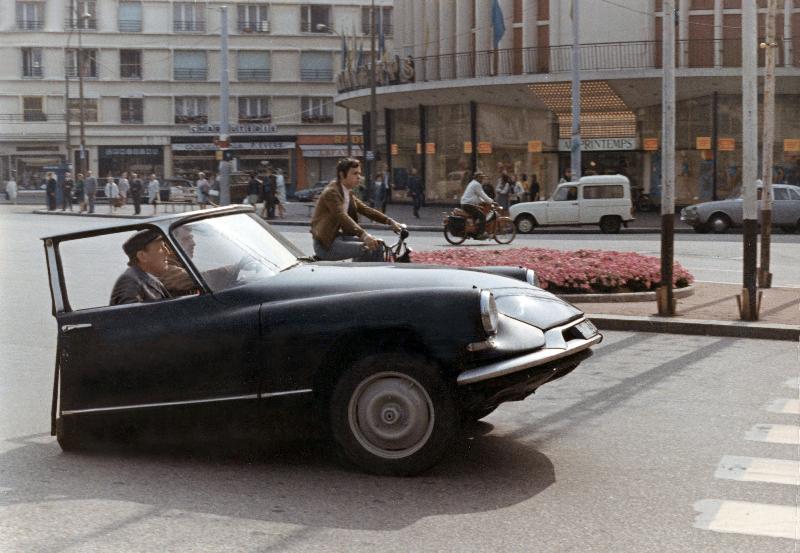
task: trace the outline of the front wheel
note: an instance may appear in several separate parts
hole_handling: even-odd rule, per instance
[[[712,215],[709,219],[707,224],[711,230],[715,233],[724,233],[730,228],[731,222],[729,218],[725,215],[720,213]]]
[[[444,229],[444,236],[447,241],[451,244],[456,245],[463,243],[466,239],[466,233],[460,234],[462,235],[455,234],[449,224],[445,224]]]
[[[518,233],[525,234],[533,232],[536,225],[535,219],[530,215],[526,214],[522,214],[517,217],[516,222],[516,226]]]
[[[600,228],[603,233],[608,234],[615,234],[619,232],[621,227],[621,219],[616,216],[606,216],[601,219],[600,224]]]
[[[495,241],[500,244],[508,244],[514,240],[516,233],[515,225],[509,217],[500,217],[496,220],[494,237]]]
[[[441,379],[438,368],[421,357],[397,353],[371,355],[362,359],[345,372],[335,387],[330,401],[330,417],[333,436],[342,457],[369,472],[378,474],[411,475],[421,472],[438,462],[456,432],[458,422],[457,409],[450,390]]]

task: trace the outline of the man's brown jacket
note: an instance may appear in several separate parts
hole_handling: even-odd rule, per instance
[[[348,212],[345,214],[343,189],[336,181],[332,181],[323,190],[317,201],[316,206],[311,222],[311,235],[327,249],[338,235],[362,236],[366,231],[358,224],[358,217],[359,213],[374,221],[384,224],[389,224],[391,220],[384,214],[379,211],[368,207],[351,192]]]

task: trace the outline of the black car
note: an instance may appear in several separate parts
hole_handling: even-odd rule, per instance
[[[239,429],[264,425],[300,429],[267,412],[313,423],[332,437],[340,456],[371,472],[414,475],[438,462],[463,422],[483,418],[504,402],[521,400],[546,383],[562,377],[591,355],[591,348],[603,338],[580,310],[537,287],[533,271],[510,267],[457,269],[434,266],[312,261],[246,206],[230,206],[43,238],[54,312],[59,327],[51,428],[64,451],[84,447],[89,429],[122,423],[135,430],[143,418],[161,429],[205,428],[206,422],[231,418]],[[193,283],[194,294],[155,302],[108,306],[109,291],[127,261],[120,244],[141,228],[159,232]],[[92,270],[87,270],[86,259],[92,259]]]
[[[322,191],[329,182],[330,181],[317,181],[314,185],[308,188],[296,191],[294,195],[294,200],[301,202],[311,202],[316,200],[322,192]]]

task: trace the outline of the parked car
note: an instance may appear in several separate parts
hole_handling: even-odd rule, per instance
[[[713,232],[720,233],[727,231],[730,227],[741,227],[743,220],[743,198],[739,196],[723,200],[704,202],[685,207],[681,212],[681,220],[693,227],[696,232],[701,233]],[[788,232],[795,232],[800,229],[800,187],[786,184],[773,184],[773,195],[772,224]],[[757,199],[761,201],[762,187],[757,187]],[[761,214],[759,209],[758,218],[760,223]]]
[[[246,206],[229,206],[44,237],[53,313],[59,326],[52,414],[52,430],[65,452],[86,446],[89,433],[119,426],[132,436],[153,425],[162,432],[171,426],[205,433],[209,424],[231,418],[238,430],[251,429],[261,436],[264,429],[281,426],[302,437],[300,421],[312,421],[329,432],[341,457],[370,472],[413,475],[435,464],[447,451],[462,422],[483,418],[504,402],[522,400],[544,384],[565,376],[591,355],[591,348],[603,337],[578,308],[537,287],[534,271],[511,267],[455,268],[377,263],[313,262]],[[183,264],[199,293],[160,301],[109,306],[107,293],[127,260],[120,246],[132,232],[143,229],[158,231]],[[102,270],[80,263],[85,250],[96,254],[99,244],[112,248],[103,255]]]
[[[559,184],[550,199],[534,202],[525,202],[516,204],[510,207],[509,213],[519,233],[531,233],[537,226],[590,225],[598,225],[603,233],[618,233],[621,227],[634,220],[629,179],[623,175],[584,176],[578,181]]]
[[[331,182],[322,180],[314,183],[311,187],[296,191],[294,195],[294,200],[301,202],[309,202],[316,201],[324,188]]]

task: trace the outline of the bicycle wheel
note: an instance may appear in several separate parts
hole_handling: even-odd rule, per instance
[[[466,239],[466,234],[464,233],[458,234],[454,233],[449,224],[445,224],[444,229],[444,236],[447,241],[451,244],[456,245],[463,243]]]
[[[508,244],[514,240],[516,233],[516,228],[512,220],[508,217],[499,217],[496,221],[494,227],[494,240],[500,244]]]

